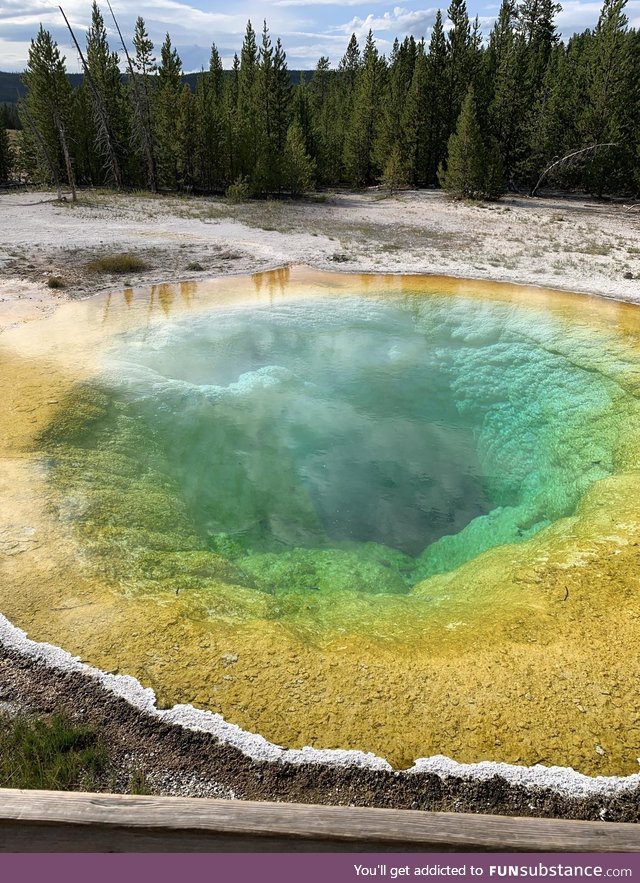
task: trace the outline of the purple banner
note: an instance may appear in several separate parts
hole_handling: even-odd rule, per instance
[[[548,881],[563,878],[623,880],[640,882],[640,853],[475,853],[371,854],[367,853],[277,854],[175,854],[5,854],[0,857],[0,881],[67,883],[205,883],[209,881],[232,881],[236,883],[375,883],[414,880],[447,881],[453,879],[460,881],[499,881],[507,879],[543,879]]]

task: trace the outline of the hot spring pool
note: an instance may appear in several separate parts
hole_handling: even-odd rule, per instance
[[[586,773],[635,773],[640,746],[639,638],[640,544],[640,310],[631,306],[557,292],[426,277],[343,276],[296,270],[133,292],[64,306],[52,319],[17,329],[1,341],[2,393],[9,406],[0,419],[3,466],[0,490],[1,611],[34,638],[58,644],[105,670],[131,674],[155,689],[162,705],[184,702],[209,709],[282,745],[369,749],[404,767],[420,756],[442,753],[461,761],[493,760],[570,765]]]

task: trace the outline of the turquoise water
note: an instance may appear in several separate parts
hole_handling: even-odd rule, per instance
[[[360,748],[407,767],[414,758],[443,753],[465,762],[484,760],[569,765],[589,774],[627,774],[637,768],[637,597],[640,473],[640,320],[637,308],[576,295],[438,278],[353,276],[294,271],[249,278],[226,278],[68,303],[49,319],[3,336],[1,385],[7,402],[0,435],[7,470],[1,516],[9,538],[24,524],[35,528],[34,543],[3,562],[3,612],[35,639],[59,645],[103,670],[131,674],[156,691],[161,706],[190,702],[284,746]]]
[[[116,404],[117,422],[107,429],[114,437],[133,420],[162,451],[164,466],[205,546],[239,562],[252,578],[313,589],[330,579],[337,586],[336,561],[355,579],[358,558],[374,571],[364,578],[369,591],[403,591],[420,578],[452,569],[490,546],[521,541],[573,510],[586,486],[614,470],[615,430],[608,418],[622,393],[614,381],[574,360],[576,341],[565,347],[562,324],[542,312],[535,314],[501,303],[433,296],[379,301],[354,297],[280,303],[276,306],[223,308],[174,319],[122,336],[109,358],[108,394]],[[133,457],[145,464],[138,433]]]

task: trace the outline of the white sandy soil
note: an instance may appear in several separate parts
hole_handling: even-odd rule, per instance
[[[0,329],[47,313],[63,299],[134,286],[264,270],[288,264],[303,264],[319,269],[374,272],[443,274],[524,283],[596,294],[640,303],[640,211],[618,203],[601,203],[578,197],[534,199],[510,196],[493,205],[453,202],[437,191],[405,192],[391,198],[373,191],[362,194],[326,193],[301,202],[258,201],[234,206],[216,198],[116,194],[90,191],[81,193],[78,204],[58,203],[51,194],[22,192],[0,195]],[[146,262],[148,270],[118,276],[88,272],[87,263],[97,257],[124,252],[135,254]],[[46,286],[51,276],[60,277],[63,288],[54,291]]]

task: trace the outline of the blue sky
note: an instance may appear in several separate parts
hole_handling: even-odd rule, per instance
[[[282,39],[290,68],[313,68],[321,55],[327,55],[333,64],[337,64],[353,31],[362,40],[370,28],[374,31],[380,51],[388,54],[394,39],[409,34],[427,39],[438,7],[427,5],[432,0],[419,0],[395,6],[385,0],[287,0],[236,0],[232,3],[210,0],[141,0],[134,6],[124,0],[111,0],[125,38],[131,36],[136,15],[142,15],[157,48],[168,30],[181,56],[186,71],[207,67],[211,41],[216,42],[226,68],[230,65],[235,51],[239,52],[247,20],[259,31],[266,17],[274,41],[278,36]],[[56,5],[45,0],[0,0],[0,70],[22,70],[25,66],[30,39],[36,32],[41,21],[63,48],[70,72],[79,70],[76,56]],[[557,21],[559,29],[565,37],[596,24],[601,3],[588,0],[566,0]],[[79,37],[85,34],[90,18],[91,0],[62,0],[63,7]],[[486,32],[490,28],[500,4],[467,0],[470,16],[478,15]],[[626,12],[633,27],[640,27],[640,0],[630,0]],[[105,2],[103,10],[113,50],[119,47]]]

